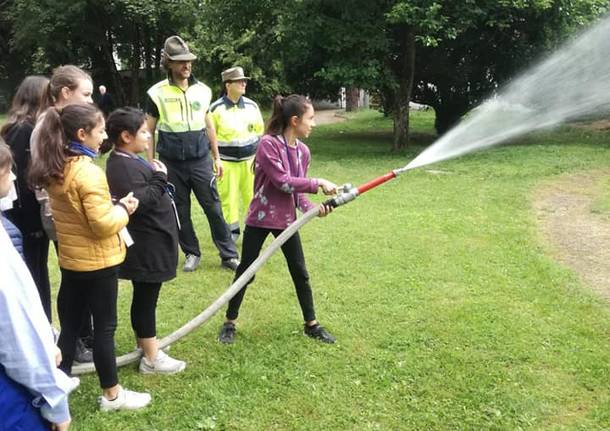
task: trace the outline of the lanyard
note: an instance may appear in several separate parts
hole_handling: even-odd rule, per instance
[[[289,164],[288,169],[290,176],[300,177],[300,166],[300,152],[298,146],[298,142],[296,148],[296,157],[297,159],[296,164],[296,168],[293,167],[293,163],[291,153],[286,138],[282,135],[282,139],[285,146],[287,155],[288,163]]]
[[[119,155],[130,158],[139,162],[150,169],[151,171],[155,170],[151,164],[145,159],[139,155],[135,155],[116,149],[113,151]]]
[[[288,161],[288,168],[289,174],[292,178],[292,176],[299,177],[301,169],[300,168],[300,153],[297,142],[296,149],[296,157],[297,159],[296,164],[296,168],[293,167],[291,152],[288,143],[287,139],[282,135],[283,142],[286,149],[286,153]],[[298,208],[299,199],[299,195],[297,193],[293,193],[294,203],[295,205],[295,209]]]
[[[175,217],[178,228],[178,230],[181,230],[181,226],[178,215],[177,208],[174,201],[175,197],[175,187],[172,183],[166,182],[164,189],[166,193],[170,199],[171,205],[174,212]],[[114,153],[120,156],[129,158],[137,161],[147,167],[152,171],[155,172],[154,167],[145,159],[139,155],[135,155],[119,150],[115,148]]]
[[[69,149],[74,152],[91,157],[92,158],[97,158],[98,154],[90,148],[77,141],[69,141]]]

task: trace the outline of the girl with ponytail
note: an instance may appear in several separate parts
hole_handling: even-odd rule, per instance
[[[304,194],[309,193],[316,194],[320,188],[324,194],[331,195],[336,193],[336,185],[322,178],[310,178],[306,176],[310,161],[310,150],[300,139],[307,138],[315,125],[314,110],[310,100],[300,95],[291,95],[284,98],[277,96],[273,104],[273,112],[267,127],[266,134],[261,139],[256,153],[255,162],[254,196],[250,204],[243,238],[241,262],[235,274],[236,281],[258,256],[265,240],[269,233],[276,237],[296,219],[296,209],[306,212],[315,206]],[[312,292],[298,231],[281,247],[284,255],[294,284],[304,320],[304,333],[308,336],[326,343],[335,343],[335,338],[316,321]],[[223,343],[233,343],[236,331],[235,324],[247,285],[230,301],[226,314],[226,320],[221,329],[218,340]],[[327,215],[332,209],[320,203],[320,217]]]
[[[61,272],[61,282],[57,301],[61,330],[58,342],[63,358],[59,368],[69,374],[73,363],[78,335],[82,324],[82,309],[90,309],[94,324],[93,359],[102,390],[100,405],[101,410],[136,409],[146,406],[150,401],[150,394],[127,391],[119,385],[114,347],[114,334],[117,322],[118,268],[127,253],[124,238],[128,237],[125,228],[139,201],[130,193],[113,205],[104,172],[93,162],[106,135],[103,114],[92,104],[70,104],[59,110],[53,106],[46,111],[40,125],[40,132],[37,136],[40,152],[30,168],[30,181],[35,186],[45,188],[49,195],[58,238],[58,259]]]

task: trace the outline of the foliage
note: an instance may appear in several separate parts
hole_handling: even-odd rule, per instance
[[[442,39],[435,39],[421,47],[418,51],[414,100],[434,107],[437,113],[436,130],[442,134],[467,112],[540,55],[553,49],[568,36],[602,14],[607,6],[607,0],[582,1],[560,0],[543,0],[532,2],[517,0],[497,2],[476,2],[472,1],[458,3],[444,3],[443,17],[455,23],[454,30]]]

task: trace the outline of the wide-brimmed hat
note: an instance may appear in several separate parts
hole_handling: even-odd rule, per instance
[[[174,35],[167,38],[165,42],[163,51],[166,58],[172,61],[191,61],[197,58],[194,54],[191,53],[187,45],[181,37]]]
[[[250,77],[244,76],[244,72],[242,67],[233,67],[226,70],[221,73],[222,82],[241,80],[246,80],[250,79]]]

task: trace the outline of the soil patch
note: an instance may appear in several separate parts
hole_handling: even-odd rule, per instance
[[[592,212],[592,206],[598,196],[602,196],[602,189],[610,175],[610,169],[567,176],[551,183],[545,184],[536,189],[533,196],[533,205],[536,212],[539,228],[545,240],[549,243],[553,257],[575,271],[580,276],[584,283],[610,302],[610,220],[607,215]]]

